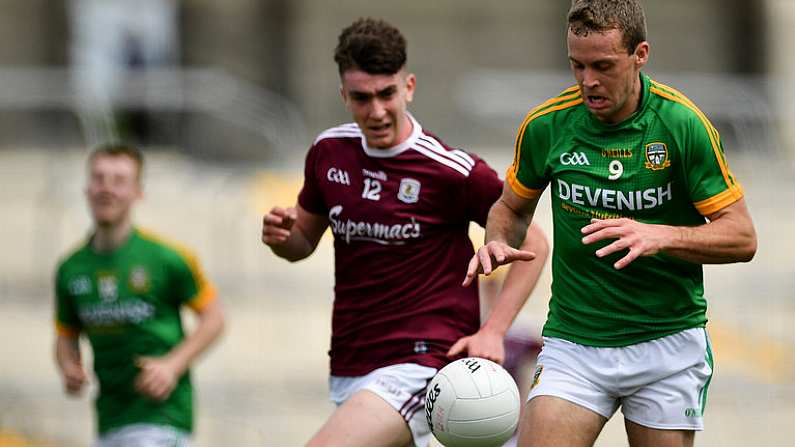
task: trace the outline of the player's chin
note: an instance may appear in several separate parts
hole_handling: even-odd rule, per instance
[[[393,147],[395,138],[393,132],[390,130],[385,131],[381,130],[382,131],[371,131],[366,134],[367,143],[369,147],[380,149],[387,149]]]
[[[121,219],[118,213],[94,213],[94,220],[97,226],[102,227],[109,227],[113,226],[118,223]]]

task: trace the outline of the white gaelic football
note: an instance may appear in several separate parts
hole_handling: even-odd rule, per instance
[[[496,363],[482,358],[470,357],[452,362],[440,370],[428,385],[425,403],[426,419],[436,439],[446,447],[485,447],[500,446],[512,436],[518,423],[520,407],[519,391],[515,382],[508,372]]]

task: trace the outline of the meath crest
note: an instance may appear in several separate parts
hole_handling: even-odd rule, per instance
[[[653,170],[661,170],[671,165],[668,155],[666,143],[656,142],[645,145],[645,159],[646,157],[645,168]]]

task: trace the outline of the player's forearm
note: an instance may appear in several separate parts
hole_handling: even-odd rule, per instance
[[[81,364],[81,357],[79,345],[79,339],[75,337],[66,337],[60,335],[56,337],[55,350],[55,359],[59,370],[63,371],[71,367],[80,366]]]
[[[696,227],[665,227],[668,236],[662,250],[666,254],[694,263],[707,264],[716,264],[751,261],[756,250],[756,236],[752,225],[747,225],[734,219],[721,219]]]
[[[315,248],[303,235],[300,231],[293,231],[290,237],[285,243],[269,245],[269,247],[275,255],[292,262],[301,260],[311,255]]]
[[[525,237],[532,216],[528,216],[515,211],[511,208],[501,199],[494,203],[489,212],[486,228],[485,237],[485,242],[496,241],[503,242],[514,248],[519,247]]]
[[[507,331],[526,302],[536,285],[541,274],[549,252],[549,246],[546,237],[537,225],[530,225],[520,249],[524,251],[529,251],[536,254],[536,258],[531,261],[516,261],[511,264],[493,309],[484,326],[489,329],[503,336]]]
[[[217,301],[213,301],[199,315],[199,321],[194,331],[189,335],[167,355],[169,360],[173,361],[177,371],[177,376],[182,375],[201,354],[205,351],[218,339],[224,328],[224,318],[220,305]]]

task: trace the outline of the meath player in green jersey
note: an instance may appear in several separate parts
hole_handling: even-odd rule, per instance
[[[96,447],[169,445],[188,446],[193,424],[193,403],[189,366],[221,333],[225,321],[213,287],[204,277],[193,255],[133,226],[131,219],[132,206],[142,197],[141,183],[142,155],[136,148],[123,145],[108,145],[96,149],[88,160],[89,175],[86,195],[94,222],[93,232],[86,242],[62,261],[57,270],[55,289],[56,303],[56,360],[68,394],[78,395],[87,381],[78,341],[80,333],[87,337],[93,352],[93,370],[99,382],[99,391],[95,401],[99,439]],[[187,337],[181,324],[180,309],[185,304],[198,314],[198,325]]]
[[[465,285],[479,272],[489,274],[499,265],[511,262],[544,188],[550,187],[554,228],[552,290],[542,349],[520,428],[520,446],[592,446],[607,420],[621,406],[630,446],[692,446],[695,430],[703,430],[703,416],[713,363],[706,326],[706,302],[703,292],[702,264],[748,262],[756,252],[756,235],[740,186],[727,165],[720,137],[706,116],[683,94],[640,73],[649,56],[644,13],[638,0],[574,0],[568,15],[567,45],[570,63],[577,84],[530,111],[518,131],[513,165],[509,168],[502,197],[489,211],[485,244],[471,260]]]

